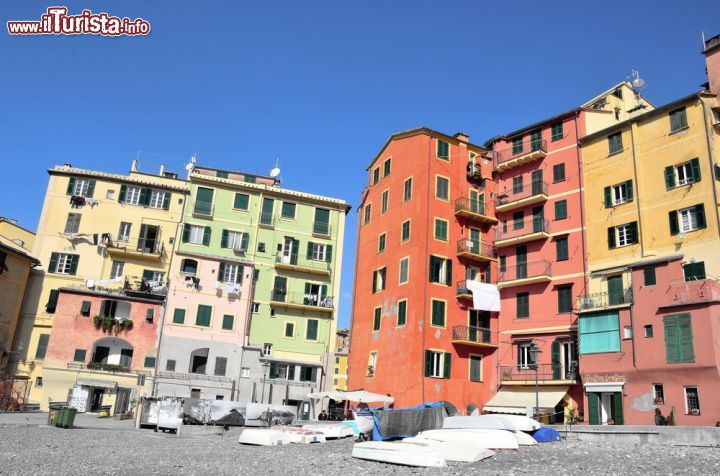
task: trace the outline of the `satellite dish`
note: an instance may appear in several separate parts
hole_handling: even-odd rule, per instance
[[[278,177],[281,171],[282,170],[278,167],[274,167],[270,172],[270,177],[274,178]]]
[[[638,77],[632,81],[633,87],[637,89],[640,89],[644,87],[646,83],[645,80],[639,77]]]

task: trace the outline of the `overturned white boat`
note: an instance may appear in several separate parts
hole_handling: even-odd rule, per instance
[[[504,420],[510,423],[514,426],[516,430],[528,432],[531,432],[541,428],[542,424],[539,422],[529,417],[520,415],[502,414],[494,414],[490,415],[482,415],[485,417],[489,417]]]
[[[438,430],[429,430],[421,432],[417,435],[417,438],[434,440],[448,442],[471,442],[482,448],[489,449],[519,449],[518,439],[512,431],[493,429],[440,429]]]
[[[420,467],[447,467],[447,461],[435,451],[425,446],[409,444],[404,444],[400,442],[390,442],[372,441],[368,442],[356,443],[353,448],[352,456],[356,458],[380,462]]]
[[[519,445],[524,446],[529,446],[536,445],[537,441],[530,435],[522,431],[514,431],[513,433],[518,441]]]
[[[461,442],[452,442],[412,437],[410,438],[404,438],[400,443],[423,447],[436,452],[447,461],[474,462],[494,456],[495,452],[471,441]]]
[[[306,424],[302,425],[302,429],[310,430],[321,433],[327,439],[336,439],[354,436],[355,433],[352,427],[339,423],[320,423],[316,424]]]
[[[477,416],[455,416],[445,418],[443,422],[443,429],[489,429],[514,431],[518,429],[512,422],[492,416],[486,415],[479,415]]]
[[[271,430],[279,431],[288,435],[290,443],[305,444],[320,443],[324,443],[326,439],[325,435],[321,432],[299,427],[287,426],[272,426]]]
[[[273,446],[289,444],[291,441],[290,435],[286,432],[281,431],[268,428],[244,428],[240,434],[238,442],[244,444],[262,446]]]

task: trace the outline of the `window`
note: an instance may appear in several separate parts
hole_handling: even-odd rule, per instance
[[[667,363],[671,363],[694,362],[694,351],[691,320],[690,314],[687,313],[683,314],[676,314],[664,316],[663,320],[664,324],[666,355]]]
[[[443,140],[438,140],[437,143],[437,148],[436,153],[437,157],[441,159],[448,160],[450,159],[449,148],[449,143]]]
[[[50,336],[49,334],[41,334],[39,337],[37,348],[36,347],[35,359],[43,359],[45,358]]]
[[[501,272],[505,272],[506,270],[507,259],[505,255],[503,255],[499,257],[499,271]]]
[[[399,284],[403,284],[408,282],[409,276],[409,257],[405,257],[400,260],[399,265]]]
[[[425,350],[425,376],[428,377],[448,379],[450,378],[451,362],[451,354],[447,352],[443,352],[430,350]]]
[[[653,325],[644,325],[644,337],[647,338],[651,338],[654,336],[653,331]]]
[[[170,360],[170,359],[166,361],[166,371],[173,372],[175,371],[176,367],[176,360]]]
[[[561,237],[556,239],[556,261],[563,261],[569,259],[568,238],[566,235],[565,237]]]
[[[309,245],[311,253],[310,254],[309,259],[316,261],[330,261],[330,256],[329,252],[331,249],[331,245],[327,245],[323,244],[310,242]]]
[[[80,314],[83,316],[88,317],[90,316],[90,314],[92,303],[91,301],[82,301]]]
[[[316,319],[308,319],[306,326],[306,340],[310,340],[314,341],[318,340],[318,331],[319,321]]]
[[[470,367],[469,376],[470,381],[475,382],[482,382],[482,357],[478,355],[470,355],[469,360]]]
[[[316,381],[318,368],[317,367],[301,366],[300,369],[300,373],[299,380],[301,381],[312,382]]]
[[[566,178],[565,169],[565,165],[564,163],[560,163],[553,166],[553,182],[555,183],[564,181]]]
[[[224,315],[223,318],[222,325],[222,329],[225,330],[232,330],[234,327],[234,316],[232,315]]]
[[[566,219],[568,215],[567,214],[567,200],[560,200],[555,202],[554,206],[555,210],[555,220],[559,220]]]
[[[632,201],[633,197],[632,179],[618,184],[604,188],[604,197],[605,207],[608,208]]]
[[[295,323],[293,322],[285,322],[284,337],[289,338],[294,338],[295,332]]]
[[[71,275],[76,275],[80,255],[59,253],[52,253],[48,267],[48,272],[53,273]]]
[[[521,292],[516,294],[516,318],[529,318],[529,292]]]
[[[64,231],[67,234],[71,234],[78,233],[80,224],[81,214],[75,213],[69,213],[67,219]]]
[[[449,200],[449,179],[440,176],[436,176],[436,184],[435,197],[442,200]]]
[[[669,112],[670,124],[670,133],[677,132],[681,130],[687,129],[688,126],[686,112],[684,107]]]
[[[283,202],[281,208],[281,217],[288,219],[295,219],[296,215],[296,210],[297,204],[288,202]]]
[[[43,379],[41,376],[37,376],[35,382],[35,386],[38,388],[42,388],[43,386]]]
[[[617,153],[622,152],[623,148],[622,139],[622,132],[618,132],[608,136],[609,156]]]
[[[248,194],[236,193],[234,197],[234,203],[233,207],[239,210],[243,210],[247,211],[249,208],[249,198],[250,198]]]
[[[228,284],[238,284],[242,282],[242,276],[243,266],[239,264],[235,263],[227,263],[221,262],[219,266],[218,275],[218,281]]]
[[[114,200],[115,196],[115,190],[107,190],[106,195],[106,199],[110,200]]]
[[[431,256],[429,266],[430,267],[429,274],[429,282],[444,284],[448,286],[452,284],[452,260],[435,256]]]
[[[133,205],[139,205],[141,192],[141,187],[135,186],[125,186],[125,196],[124,200],[120,200],[125,203]],[[122,199],[122,192],[121,197]]]
[[[181,262],[181,274],[188,276],[195,276],[197,272],[198,264],[197,260],[189,259],[183,259]]]
[[[175,324],[184,324],[186,311],[183,309],[176,308],[174,311],[173,317],[173,321],[171,321]]]
[[[71,177],[69,180],[68,187],[66,193],[69,195],[91,197],[93,196],[95,185],[95,180],[86,179]]]
[[[204,244],[206,227],[202,226],[192,225],[188,225],[184,225],[189,229],[187,242],[194,244],[200,244],[200,245]]]
[[[644,281],[644,285],[647,286],[651,286],[656,284],[656,275],[655,268],[653,267],[648,267],[643,269]]]
[[[256,183],[256,177],[251,175],[244,175],[243,177],[243,181],[246,183]]]
[[[375,332],[380,331],[381,327],[381,322],[382,308],[378,307],[374,309],[373,316],[373,332]]]
[[[222,230],[221,243],[221,248],[225,248],[230,249],[236,252],[246,252],[249,244],[249,233],[226,230]]]
[[[196,194],[196,201],[195,201],[193,213],[208,216],[212,215],[212,204],[213,200],[214,190],[209,188],[198,187]]]
[[[209,327],[210,325],[212,310],[212,306],[202,305],[198,305],[196,319],[196,325],[198,326]]]
[[[412,199],[412,185],[413,181],[412,177],[405,180],[404,184],[403,201],[406,202]]]
[[[512,154],[515,155],[522,153],[524,148],[523,139],[522,137],[517,137],[512,140]]]
[[[407,220],[401,223],[401,242],[409,241],[410,237],[410,230],[411,232],[410,224],[410,220]]]
[[[704,208],[704,204],[701,204],[671,212],[670,211],[669,216],[671,235],[688,232],[700,229],[705,228],[706,224]]]
[[[390,174],[391,170],[391,158],[387,158],[389,159],[386,159],[383,165],[383,177],[386,177]]]
[[[693,158],[692,160],[675,166],[669,166],[665,168],[665,174],[666,188],[669,189],[676,187],[698,182],[701,180],[701,172],[698,158]]]
[[[435,218],[434,223],[434,239],[442,241],[448,241],[448,221],[439,218]]]
[[[519,175],[514,177],[513,176],[512,185],[513,194],[517,194],[522,193],[523,189],[523,175]]]
[[[326,236],[330,236],[330,210],[322,208],[315,208],[315,210],[312,233]]]
[[[387,212],[388,208],[389,194],[389,190],[386,190],[382,192],[381,199],[381,214],[383,214]]]
[[[630,245],[638,243],[637,222],[634,222],[626,224],[608,228],[608,243],[609,249]]]
[[[630,326],[624,326],[623,329],[623,339],[626,340],[632,339],[632,327]]]
[[[215,360],[214,376],[225,376],[226,372],[227,362],[227,358],[225,357],[216,357]]]
[[[272,355],[272,343],[264,343],[262,352],[263,356],[268,357]]]
[[[443,301],[431,299],[431,325],[438,327],[445,327],[446,319],[446,303]]]
[[[523,211],[513,212],[513,230],[523,229],[524,225],[524,213]]]
[[[86,356],[86,349],[75,349],[74,354],[73,361],[76,362],[85,362]]]
[[[386,280],[386,268],[384,267],[377,270],[373,272],[373,293],[381,291],[385,289],[386,285],[385,278]]]
[[[603,312],[579,317],[579,332],[580,354],[587,354],[609,352],[616,352],[620,351],[619,317],[617,312]]]
[[[407,300],[402,300],[398,302],[397,317],[397,326],[399,327],[405,325],[407,321]]]
[[[532,352],[530,351],[533,347],[533,344],[530,342],[518,343],[516,347],[517,355],[517,363],[518,369],[528,369],[535,368],[535,363]]]
[[[146,368],[154,368],[156,363],[156,358],[152,356],[146,356],[144,360],[143,367]]]
[[[686,282],[690,281],[705,280],[706,276],[704,262],[697,262],[695,263],[687,263],[683,265],[684,278]]]
[[[614,90],[612,94],[616,97],[620,99],[624,98],[623,97],[622,90],[621,88],[618,88]]]
[[[654,403],[657,404],[664,404],[664,391],[663,384],[653,384],[653,389]]]
[[[366,225],[370,223],[371,215],[371,204],[367,204],[364,209],[364,224]]]
[[[149,207],[153,208],[160,209],[164,208],[164,203],[166,194],[165,192],[153,190],[150,195]]]
[[[123,276],[124,266],[125,262],[116,261],[112,261],[110,276],[110,279],[114,279]]]
[[[252,304],[252,313],[255,314],[259,313],[260,311],[260,303],[254,302]]]
[[[123,222],[121,222],[119,231],[118,236],[118,241],[123,242],[128,242],[130,238],[130,234],[132,225],[131,223]]]
[[[558,311],[559,314],[572,312],[572,285],[563,285],[557,287],[557,291]]]
[[[559,140],[563,138],[563,124],[564,123],[560,122],[558,123],[552,124],[551,129],[551,141],[555,141]]]
[[[373,171],[373,185],[376,185],[379,181],[380,172],[380,168],[378,167],[376,167]]]
[[[700,414],[700,408],[698,391],[697,387],[684,387],[685,394],[686,410],[687,414]]]

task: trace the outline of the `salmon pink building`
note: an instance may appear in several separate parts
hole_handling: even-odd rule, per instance
[[[495,183],[491,178],[493,163],[486,156],[486,150],[470,142],[464,134],[446,135],[424,127],[393,134],[368,167],[369,183],[362,195],[359,210],[358,241],[352,321],[348,389],[363,388],[373,392],[392,395],[398,408],[443,399],[462,409],[480,407],[494,394],[497,368],[495,357],[498,340],[497,314],[499,299],[496,286],[497,268],[493,239]]]

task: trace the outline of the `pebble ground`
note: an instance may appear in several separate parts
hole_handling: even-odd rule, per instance
[[[571,474],[575,476],[610,474],[624,475],[633,474],[720,474],[720,448],[679,447],[644,445],[605,445],[576,441],[523,447],[518,451],[501,451],[490,459],[472,464],[451,462],[448,468],[438,469],[405,467],[355,459],[351,457],[352,443],[349,439],[314,445],[289,445],[281,447],[254,447],[237,444],[238,429],[226,433],[213,428],[196,427],[184,434],[174,435],[144,431],[81,429],[66,430],[43,426],[22,426],[0,425],[0,474],[72,474],[76,475],[119,474],[180,474],[263,475],[267,474],[308,475],[447,474],[465,475],[470,474],[496,475],[521,474]]]

